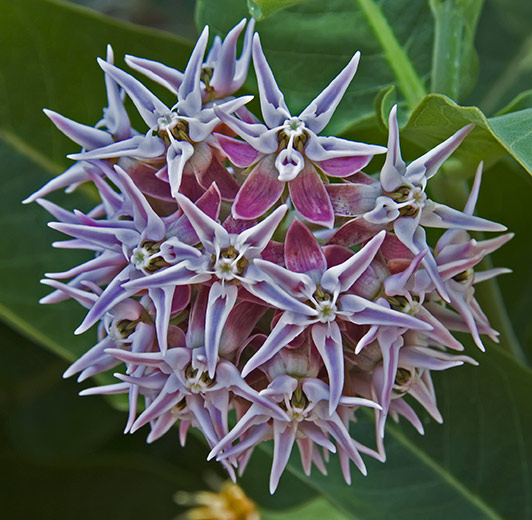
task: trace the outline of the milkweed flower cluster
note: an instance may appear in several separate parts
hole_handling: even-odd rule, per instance
[[[91,259],[65,272],[47,274],[43,282],[55,290],[41,301],[52,304],[72,297],[89,310],[76,334],[97,326],[98,342],[66,371],[65,378],[79,373],[79,380],[116,368],[117,383],[84,390],[82,394],[128,394],[130,408],[126,433],[148,426],[150,443],[178,424],[182,445],[190,426],[200,429],[211,448],[209,456],[221,462],[233,479],[244,470],[256,445],[274,439],[270,487],[273,493],[296,443],[307,475],[313,464],[324,473],[330,453],[337,453],[345,479],[350,482],[350,461],[365,474],[364,455],[384,460],[385,420],[404,418],[423,434],[423,425],[410,403],[415,400],[437,421],[441,421],[431,377],[433,372],[476,361],[460,353],[464,348],[450,331],[469,332],[482,351],[482,335],[498,339],[475,298],[475,284],[507,270],[473,271],[482,259],[512,237],[509,233],[478,242],[469,231],[500,232],[507,228],[473,215],[483,169],[480,165],[464,212],[428,199],[426,184],[472,129],[468,125],[408,165],[401,156],[396,107],[390,112],[388,147],[321,135],[357,70],[359,52],[298,117],[290,113],[260,45],[252,20],[247,25],[239,58],[235,48],[246,23],[244,19],[224,39],[217,37],[207,55],[208,27],[203,30],[183,73],[151,60],[126,56],[129,67],[168,88],[173,105],[166,105],[135,77],[114,65],[112,49],[99,63],[104,72],[108,98],[103,119],[92,128],[50,111],[45,112],[56,126],[83,149],[69,157],[76,163],[26,200],[39,202],[56,220],[48,225],[71,238],[54,244],[57,248],[89,250]],[[71,190],[88,181],[95,185],[102,200],[88,213],[64,209],[43,198],[60,187]],[[257,78],[262,119],[246,108],[252,96],[234,97],[246,79],[251,58]],[[375,446],[359,443],[355,419],[365,410],[375,417]],[[140,132],[133,129],[123,103],[127,95],[146,124]],[[383,168],[371,175],[362,172],[376,154],[386,154]],[[428,244],[424,228],[445,230],[435,245]]]

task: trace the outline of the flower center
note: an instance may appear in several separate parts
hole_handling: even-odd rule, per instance
[[[454,276],[453,279],[454,280],[460,283],[466,283],[473,279],[474,276],[474,272],[472,268],[470,268]]]
[[[144,243],[133,249],[131,259],[130,257],[131,262],[135,267],[136,269],[144,272],[150,274],[163,267],[166,267],[170,265],[164,260],[160,254],[160,243],[148,242],[144,242]]]
[[[416,297],[410,297],[410,295],[407,297],[401,295],[397,295],[392,297],[388,297],[387,299],[393,309],[410,315],[416,315],[418,312],[421,305],[419,299]]]
[[[230,281],[243,275],[245,268],[249,265],[249,261],[243,256],[239,255],[238,251],[232,246],[230,246],[221,252],[217,259],[214,254],[212,258],[213,262],[213,269],[216,276],[220,279]]]
[[[419,380],[422,374],[412,367],[408,368],[398,368],[393,388],[394,391],[401,396],[408,392]]]
[[[401,207],[399,211],[401,216],[409,216],[413,217],[417,215],[420,210],[424,207],[427,197],[424,191],[421,187],[415,186],[402,185],[393,193],[387,195],[394,200]]]
[[[215,384],[215,380],[210,378],[207,372],[198,369],[194,369],[190,363],[185,370],[186,385],[190,392],[195,394],[200,393],[204,393],[208,391]]]
[[[334,321],[336,317],[337,308],[334,297],[328,293],[322,290],[319,286],[316,291],[313,295],[312,303],[318,312],[318,319],[323,323]]]
[[[295,422],[301,422],[307,418],[309,411],[308,409],[310,404],[308,399],[302,390],[301,386],[298,386],[290,399],[285,398],[284,402],[280,403],[281,408],[284,408],[291,420]]]

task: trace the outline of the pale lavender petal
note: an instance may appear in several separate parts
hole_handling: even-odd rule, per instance
[[[410,388],[409,394],[417,400],[438,423],[442,423],[443,419],[437,407],[436,398],[432,389],[425,380],[426,376],[430,377],[427,372],[417,384]]]
[[[370,265],[382,244],[386,235],[386,231],[381,231],[375,236],[359,251],[343,263],[327,269],[323,275],[321,281],[321,286],[327,291],[333,293],[337,291],[344,292],[352,286]]]
[[[279,207],[261,222],[240,232],[234,244],[239,252],[246,251],[246,256],[248,259],[259,255],[267,246],[278,226],[284,217],[288,209],[287,205],[283,205]]]
[[[123,267],[126,261],[122,254],[116,253],[109,251],[104,251],[102,254],[90,260],[63,272],[57,273],[45,273],[45,276],[55,279],[65,279],[74,277],[84,273],[105,267],[115,266],[117,267],[121,266]]]
[[[97,59],[102,70],[122,86],[135,105],[141,116],[150,128],[156,127],[159,117],[170,112],[170,109],[134,77],[102,59]]]
[[[352,294],[346,294],[339,298],[340,309],[351,314],[345,317],[354,323],[361,325],[380,325],[402,327],[420,330],[431,330],[432,326],[410,315],[389,309],[383,306]]]
[[[115,170],[121,180],[122,186],[122,190],[128,197],[132,204],[134,223],[138,230],[142,232],[142,238],[156,241],[160,241],[165,235],[166,230],[163,222],[159,216],[152,208],[141,191],[137,187],[126,172],[120,166],[115,165]]]
[[[172,140],[167,150],[166,158],[168,166],[168,177],[171,189],[171,193],[175,198],[181,185],[183,171],[185,166],[194,153],[194,146],[190,143],[186,141],[180,141]]]
[[[316,291],[316,285],[312,278],[306,274],[293,272],[273,263],[260,259],[254,260],[254,266],[259,268],[259,271],[255,268],[250,275],[256,282],[264,280],[270,281],[270,285],[274,285],[294,298],[301,297],[307,299]],[[306,309],[300,305],[296,305],[299,312],[306,314],[312,314],[310,306]],[[272,280],[269,280],[263,276],[260,276],[261,272],[265,274]],[[256,289],[253,284],[250,289]]]
[[[406,177],[411,183],[418,185],[422,183],[424,179],[429,179],[437,172],[440,167],[461,143],[473,128],[474,124],[469,124],[459,130],[446,140],[422,156],[410,163],[407,168]]]
[[[502,274],[507,274],[512,273],[512,270],[507,268],[493,268],[488,270],[480,272],[475,272],[474,277],[474,284],[479,283],[493,278]]]
[[[422,260],[428,251],[424,250],[417,254],[410,262],[405,270],[399,273],[391,275],[383,282],[383,287],[387,296],[392,296],[404,294],[406,291],[406,285],[414,273],[418,268]]]
[[[333,414],[339,403],[343,391],[344,381],[344,365],[342,336],[339,327],[334,321],[326,325],[318,323],[312,326],[311,331],[314,343],[325,365],[328,374],[330,390],[329,409],[329,414]]]
[[[313,132],[318,133],[322,131],[328,123],[341,100],[346,90],[353,78],[356,72],[360,58],[360,52],[356,52],[348,64],[336,77],[304,110],[299,117]]]
[[[334,214],[331,202],[324,185],[317,172],[310,162],[306,161],[303,169],[297,176],[297,177],[289,182],[289,190],[291,199],[298,212],[306,219],[313,223],[319,224],[328,228],[332,228],[334,224]]]
[[[476,171],[472,188],[466,204],[464,209],[464,213],[469,215],[473,215],[478,198],[482,177],[483,165],[483,161],[481,161],[478,166]]]
[[[97,300],[97,295],[63,283],[47,279],[43,279],[39,282],[57,290],[55,292],[40,299],[39,303],[43,304],[54,303],[61,301],[69,297],[73,298],[86,308],[90,309]],[[50,298],[51,295],[57,294],[58,291],[66,296],[60,299],[58,298]]]
[[[234,218],[247,220],[257,218],[261,216],[277,202],[283,191],[285,183],[278,180],[277,175],[277,171],[274,164],[274,156],[265,156],[257,165],[249,175],[236,196],[232,208],[232,214]]]
[[[219,439],[214,429],[212,420],[205,407],[203,397],[196,395],[187,396],[187,403],[190,410],[194,415],[199,425],[200,429],[209,443],[213,446],[219,441]]]
[[[77,335],[83,333],[95,324],[106,312],[129,296],[128,294],[121,285],[124,281],[130,278],[131,265],[128,265],[110,282],[88,313],[82,323],[74,332]]]
[[[309,132],[309,137],[305,147],[305,156],[312,161],[319,162],[339,158],[360,156],[365,157],[386,152],[386,148],[381,146],[352,141],[335,137],[316,136],[313,132]]]
[[[445,228],[462,229],[476,231],[498,232],[507,230],[506,226],[478,217],[464,213],[444,205],[438,203],[432,202],[430,206],[426,206],[423,210],[421,215],[420,224],[424,226],[438,228]]]
[[[402,399],[397,399],[392,401],[391,409],[406,418],[421,435],[424,435],[424,429],[421,421],[413,409]]]
[[[160,350],[163,354],[166,353],[168,346],[168,329],[171,311],[171,306],[175,288],[174,286],[167,286],[165,287],[153,287],[149,289],[148,293],[155,307],[155,325],[157,333],[157,337]]]
[[[301,333],[306,327],[303,325],[297,325],[287,322],[284,313],[264,343],[254,355],[250,359],[242,369],[242,377],[246,377],[251,372],[269,360],[277,353]]]
[[[386,159],[380,174],[380,182],[385,192],[393,192],[403,184],[403,176],[406,172],[406,167],[401,155],[399,136],[399,130],[397,118],[397,105],[394,105],[389,114],[389,133]]]
[[[247,77],[252,48],[252,42],[255,25],[255,19],[251,18],[248,23],[244,37],[244,40],[241,55],[236,61],[236,67],[234,75],[232,88],[236,91],[243,85]]]
[[[160,84],[170,90],[173,94],[177,95],[178,90],[183,78],[183,73],[173,68],[158,62],[129,55],[126,55],[124,59],[127,64],[136,71],[140,72],[150,79]]]
[[[77,215],[72,212],[65,209],[52,202],[45,199],[40,198],[35,201],[55,218],[60,221],[75,224],[79,224],[79,219]]]
[[[296,218],[293,221],[286,234],[285,245],[285,255],[286,265],[289,270],[299,273],[307,273],[316,272],[321,275],[327,268],[327,261],[316,239],[309,229]]]
[[[326,437],[321,429],[313,423],[309,421],[305,421],[300,424],[299,429],[301,432],[313,442],[333,453],[337,452],[334,444]]]
[[[260,97],[262,114],[266,125],[270,128],[276,127],[280,125],[287,119],[292,117],[285,102],[284,97],[277,84],[262,50],[259,35],[256,33],[253,40],[253,59],[258,85]]]
[[[211,287],[209,294],[205,322],[205,350],[209,375],[212,379],[215,374],[221,335],[228,316],[236,302],[238,292],[238,288],[234,285],[227,284],[223,285],[219,282],[215,282]]]
[[[55,112],[47,109],[43,109],[44,113],[48,116],[57,128],[73,141],[80,145],[84,148],[90,150],[108,145],[113,143],[113,138],[108,132],[89,126],[78,123]]]
[[[229,235],[222,225],[214,220],[202,211],[184,195],[176,194],[176,198],[180,207],[189,220],[203,245],[208,248],[209,252],[214,252],[215,248],[215,243],[221,248],[229,247]]]
[[[82,160],[105,159],[131,156],[143,159],[151,159],[163,156],[167,150],[163,140],[156,136],[152,135],[136,135],[132,137],[91,151],[74,154],[70,154],[66,157],[73,160]]]
[[[202,69],[203,58],[208,40],[208,27],[205,26],[193,50],[186,68],[184,72],[183,79],[178,91],[178,109],[179,113],[193,118],[197,113],[201,111],[202,103],[202,96],[200,86],[200,77]]]
[[[106,354],[104,350],[113,344],[112,339],[108,336],[106,336],[83,355],[68,367],[67,369],[63,374],[63,378],[68,378],[75,374],[84,370],[88,367],[97,362]]]
[[[288,462],[297,433],[297,425],[283,423],[274,420],[273,430],[274,436],[274,449],[272,467],[269,486],[270,492],[273,495],[278,485],[281,476]]]
[[[29,203],[46,196],[53,191],[90,180],[90,177],[82,164],[76,163],[61,174],[47,182],[44,186],[22,201],[25,204]]]

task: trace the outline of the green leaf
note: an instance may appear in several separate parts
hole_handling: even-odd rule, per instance
[[[478,58],[474,48],[474,40],[477,23],[484,0],[431,0],[430,4],[435,20],[435,30],[434,51],[432,69],[432,92],[444,94],[458,101],[462,99],[473,87],[478,75]]]
[[[461,161],[460,169],[466,168],[473,174],[474,170],[482,159],[489,165],[500,159],[508,152],[530,173],[532,173],[532,109],[524,110],[488,119],[477,107],[461,107],[448,98],[438,94],[430,94],[416,107],[402,133],[404,137],[422,148],[427,149],[442,141],[455,131],[467,124],[471,123],[475,124],[475,128],[452,156]]]
[[[257,26],[266,55],[281,89],[292,112],[297,114],[337,75],[358,49],[362,54],[359,69],[354,79],[327,130],[335,134],[353,124],[361,124],[373,116],[373,99],[383,87],[397,84],[403,97],[411,106],[423,97],[425,84],[431,70],[433,31],[432,16],[426,0],[364,0],[359,2],[352,0],[311,0],[300,5],[290,7],[259,22]],[[197,0],[197,25],[209,24],[216,34],[223,34],[246,14],[246,3],[242,0]],[[246,85],[256,93],[256,83],[251,78]]]
[[[277,12],[287,8],[304,2],[309,0],[247,0],[249,12],[256,20],[261,20]]]
[[[96,62],[96,57],[105,56],[107,43],[112,43],[117,59],[127,53],[153,59],[161,59],[168,65],[183,69],[192,47],[190,43],[159,31],[135,26],[106,17],[93,11],[56,0],[0,0],[0,49],[0,99],[0,133],[16,145],[27,150],[51,171],[56,172],[66,165],[65,155],[72,152],[72,144],[62,136],[42,112],[42,108],[49,108],[77,121],[94,125],[102,116],[102,107],[106,106],[103,73]],[[162,89],[153,89],[173,105],[172,97]],[[139,131],[145,127],[139,125]]]
[[[296,508],[286,510],[282,512],[272,512],[267,510],[261,509],[261,520],[292,520],[296,518],[299,518],[307,520],[345,520],[351,517],[341,513],[326,500],[319,498]]]

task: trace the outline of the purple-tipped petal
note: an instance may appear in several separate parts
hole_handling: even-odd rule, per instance
[[[178,109],[179,113],[186,116],[193,117],[202,110],[202,95],[200,87],[200,78],[205,51],[208,40],[209,29],[205,26],[195,46],[183,75],[183,79],[178,91]]]
[[[55,112],[47,109],[43,109],[44,113],[48,116],[57,128],[73,141],[80,145],[85,149],[90,150],[108,145],[113,143],[113,138],[108,132],[89,126],[78,123]]]
[[[181,184],[183,172],[185,166],[194,153],[194,146],[190,143],[186,141],[177,141],[173,140],[168,147],[166,159],[168,166],[168,177],[171,189],[172,196],[175,197],[179,191]]]
[[[286,312],[280,319],[264,343],[254,355],[250,359],[242,369],[242,377],[246,377],[251,372],[272,358],[277,353],[301,333],[306,327],[303,325],[294,325],[285,318]]]
[[[325,365],[328,374],[330,390],[329,407],[329,414],[333,414],[339,404],[344,385],[344,364],[342,336],[339,327],[334,321],[328,324],[316,324],[312,326],[311,330],[314,343]]]
[[[399,130],[397,118],[397,104],[391,110],[389,116],[389,133],[386,159],[380,174],[380,182],[385,192],[393,192],[403,184],[403,176],[406,172],[406,165],[402,158],[401,154],[399,136]]]
[[[259,218],[278,201],[283,191],[285,183],[278,180],[277,170],[274,164],[274,156],[265,156],[257,165],[249,175],[236,196],[232,208],[233,217],[245,220]]]
[[[187,217],[190,223],[194,229],[203,245],[209,249],[209,251],[214,252],[214,246],[215,242],[220,248],[229,247],[229,235],[222,225],[214,220],[202,211],[186,197],[178,193],[176,196],[179,206]]]
[[[324,185],[315,169],[310,162],[305,161],[305,166],[295,179],[289,182],[289,186],[290,196],[295,207],[300,214],[306,219],[313,223],[319,224],[328,228],[332,228],[334,224],[334,214],[331,202]]]
[[[380,154],[385,152],[386,148],[382,146],[356,142],[334,137],[317,136],[311,133],[308,138],[305,148],[305,154],[308,159],[315,162],[326,161],[339,158],[354,157],[371,157],[376,154]]]
[[[298,220],[294,219],[287,232],[285,242],[285,255],[286,265],[289,270],[299,273],[309,273],[314,272],[323,273],[327,267],[327,262],[319,244],[314,236],[308,228]]]
[[[128,66],[137,71],[143,74],[150,79],[160,84],[170,90],[173,94],[177,95],[178,90],[183,80],[183,73],[175,69],[158,62],[129,55],[126,55],[124,59]]]
[[[348,64],[336,77],[304,110],[299,117],[316,134],[321,132],[328,123],[341,100],[346,90],[353,78],[356,72],[360,58],[360,52],[357,52],[351,59]]]
[[[265,57],[262,49],[259,35],[256,33],[253,40],[253,61],[257,79],[260,97],[262,114],[267,126],[271,128],[279,126],[287,119],[292,117],[285,102],[284,97],[277,84],[271,69]]]
[[[246,250],[246,258],[251,258],[260,254],[267,246],[278,226],[284,217],[289,207],[285,205],[279,207],[261,222],[240,232],[235,242],[236,249],[240,251]]]
[[[273,495],[278,485],[281,476],[288,462],[297,433],[297,425],[278,421],[274,421],[273,427],[274,439],[274,451],[269,486],[270,493]]]
[[[215,282],[211,287],[209,294],[205,320],[205,349],[209,375],[212,379],[215,373],[221,336],[230,312],[236,303],[238,288],[234,285],[227,284],[223,285],[219,282]]]
[[[170,109],[134,77],[111,64],[98,58],[98,62],[102,70],[122,86],[135,105],[141,116],[149,127],[153,128],[157,126],[159,117],[169,113]]]
[[[406,177],[412,184],[421,184],[424,179],[429,179],[437,172],[440,167],[462,142],[475,126],[470,123],[459,130],[446,140],[422,156],[410,163],[407,168]]]
[[[382,244],[386,235],[386,231],[381,231],[374,237],[359,251],[343,263],[330,268],[323,274],[321,281],[322,287],[328,292],[333,293],[337,291],[344,292],[352,286],[370,265]]]

